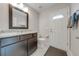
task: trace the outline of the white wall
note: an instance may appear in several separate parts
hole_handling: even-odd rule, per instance
[[[69,18],[70,14],[69,12],[70,12],[70,9],[69,8],[70,8],[70,4],[58,4],[53,7],[53,6],[47,9],[48,9],[41,12],[39,17],[39,33],[40,35],[38,35],[43,37],[49,36],[48,42],[47,42],[48,44],[53,46],[53,44],[52,43],[53,43],[53,40],[51,40],[52,38],[50,31],[51,31],[51,28],[50,28],[51,26],[50,26],[50,21],[54,12],[58,11],[58,10],[61,10],[61,9],[66,8],[67,11],[68,11],[68,13],[67,14],[69,14],[67,16]],[[67,48],[71,46],[68,46],[70,42],[69,39],[71,38],[69,37],[69,31],[67,32],[68,33],[68,37],[67,38],[68,40],[67,40],[68,42],[67,42]],[[68,10],[67,9],[68,8]],[[52,42],[52,43],[51,42]]]
[[[5,31],[9,30],[9,11],[8,4],[2,3],[0,3],[0,30],[4,30]],[[14,29],[16,31],[20,30],[25,31],[23,30],[30,31],[28,30],[34,31],[38,31],[38,13],[36,12],[32,9],[28,7],[29,9],[28,14],[29,12],[29,29],[16,29],[18,30]],[[12,30],[11,29],[11,31],[12,31]]]
[[[79,37],[79,25],[77,29],[73,29],[72,27],[71,32],[71,51],[73,55],[78,55],[79,57],[79,39],[76,39],[76,37]],[[79,10],[79,3],[77,4],[78,3],[75,3],[71,4],[71,15],[77,10]]]
[[[44,10],[40,13],[39,20],[39,32],[40,36],[45,37],[49,35],[49,33],[50,27],[49,29],[50,25],[49,27],[50,21],[49,21],[51,17],[50,15],[53,14],[54,11],[58,11],[58,9],[64,8],[70,5],[68,4],[58,4],[54,6],[47,9],[48,10]]]
[[[6,4],[2,4],[1,2],[0,7],[0,30],[7,30],[8,28],[8,21],[9,23],[8,18],[8,5]]]

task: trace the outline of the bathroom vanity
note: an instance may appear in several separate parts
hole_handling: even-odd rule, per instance
[[[35,31],[31,29],[29,29],[29,21],[28,23],[29,19],[29,13],[20,9],[20,8],[14,6],[10,4],[6,5],[8,6],[7,9],[8,7],[8,12],[7,10],[8,16],[6,15],[8,17],[9,25],[8,27],[10,27],[6,30],[0,30],[0,55],[3,56],[28,56],[32,54],[37,48],[37,31]],[[4,8],[3,9],[4,11]]]
[[[0,38],[0,55],[3,56],[28,56],[32,54],[37,48],[37,33],[30,33],[28,34],[24,34],[12,36],[8,37]]]

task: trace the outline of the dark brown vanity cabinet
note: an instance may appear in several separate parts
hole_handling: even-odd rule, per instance
[[[21,40],[20,41],[19,36],[15,36],[17,37],[12,37],[1,39],[1,56],[22,56],[27,55],[27,40]]]
[[[21,41],[23,42],[20,42],[7,46],[3,48],[1,48],[1,55],[4,56],[23,56],[27,55],[27,50],[25,45],[23,45],[27,43],[25,41]]]
[[[1,46],[5,46],[16,42],[19,41],[19,37],[17,36],[12,36],[14,37],[11,37],[7,38],[9,37],[0,39],[1,43]]]
[[[31,55],[37,48],[37,38],[37,34],[33,34],[32,33],[32,38],[28,39],[28,55]],[[35,37],[34,35],[35,35],[36,35]]]
[[[28,53],[27,54],[28,56],[32,54],[37,48],[37,33],[32,33],[34,34],[29,34],[20,36],[21,40],[26,39],[27,39],[27,51]]]
[[[37,48],[37,33],[31,33],[33,34],[28,34],[16,36],[7,38],[4,38],[0,39],[0,55],[3,56],[24,56],[31,55]]]

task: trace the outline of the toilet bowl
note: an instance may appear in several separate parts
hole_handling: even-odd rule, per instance
[[[47,46],[48,46],[48,38],[44,37],[40,37],[39,39],[38,37],[38,47],[42,47],[40,48]]]
[[[43,38],[38,38],[38,47],[43,47],[45,43],[45,40],[47,39]]]

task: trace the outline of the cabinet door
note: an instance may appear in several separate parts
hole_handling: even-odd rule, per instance
[[[22,56],[27,55],[27,46],[26,41],[21,41],[23,42],[19,42],[15,44],[13,44],[9,46],[2,48],[1,49],[1,55],[6,56]]]
[[[37,48],[37,39],[35,38],[30,38],[32,39],[28,39],[28,55],[31,55]]]
[[[4,38],[1,39],[1,46],[5,46],[16,42],[19,41],[19,37],[17,36],[14,37]]]

